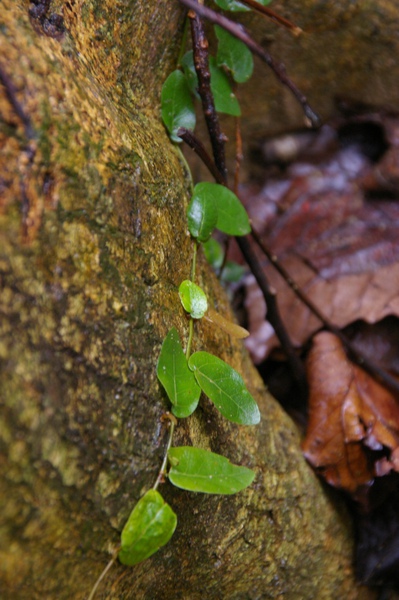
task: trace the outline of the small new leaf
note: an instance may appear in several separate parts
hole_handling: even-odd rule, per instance
[[[241,376],[232,367],[222,360],[206,352],[201,351],[193,354],[190,358],[188,364],[190,369],[193,371],[199,385],[203,391],[215,405],[224,417],[233,422],[245,425],[254,425],[260,422],[260,413],[257,405],[254,399],[247,389]]]
[[[231,464],[227,458],[203,449],[192,447],[176,447],[169,450],[168,456],[172,466],[169,472],[169,479],[177,487],[190,491],[212,494],[234,494],[249,486],[255,477],[255,473],[247,468]]]
[[[252,54],[246,45],[219,26],[215,26],[215,32],[218,39],[217,62],[218,66],[225,66],[231,73],[235,81],[239,83],[243,83],[251,77],[253,70],[253,59]]]
[[[206,242],[210,237],[216,225],[218,217],[218,212],[215,201],[214,196],[206,193],[206,190],[202,191],[201,184],[197,184],[194,189],[194,192],[187,210],[188,225],[190,234],[201,242]]]
[[[201,288],[189,280],[184,280],[179,287],[179,296],[184,309],[189,313],[192,318],[199,319],[204,316],[208,308],[207,297]]]
[[[168,333],[163,343],[157,366],[157,376],[164,388],[172,405],[172,413],[178,418],[185,418],[192,414],[197,407],[200,398],[201,390],[191,370],[189,369],[185,355],[182,348],[177,330],[173,327]]]
[[[143,561],[149,557],[168,542],[172,535],[176,527],[177,519],[176,515],[171,508],[163,499],[161,495],[155,490],[150,490],[141,498],[131,513],[123,529],[121,536],[121,549],[118,555],[119,560],[123,565],[131,566]]]
[[[177,136],[177,132],[180,127],[188,129],[194,129],[196,120],[194,108],[189,88],[184,74],[180,70],[175,70],[169,76],[162,87],[161,98],[161,110],[162,118],[170,134],[172,140],[179,143],[183,140]]]

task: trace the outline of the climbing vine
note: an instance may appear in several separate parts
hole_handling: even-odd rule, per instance
[[[120,545],[94,586],[89,598],[92,599],[98,586],[117,558],[123,565],[132,566],[148,558],[169,541],[177,525],[177,516],[157,489],[167,479],[175,486],[188,491],[212,494],[234,494],[248,487],[254,481],[255,473],[246,467],[232,464],[227,458],[204,449],[188,446],[173,446],[173,436],[178,420],[187,418],[196,410],[202,393],[206,395],[225,418],[239,425],[256,425],[260,420],[259,409],[242,378],[228,363],[204,350],[191,352],[196,320],[207,319],[234,337],[243,339],[248,333],[244,328],[228,321],[208,306],[207,296],[196,282],[197,251],[201,246],[211,262],[220,264],[221,248],[212,236],[215,230],[243,241],[240,247],[245,250],[245,237],[252,231],[247,213],[236,194],[228,187],[224,148],[225,138],[220,129],[218,113],[239,117],[242,109],[232,87],[249,80],[253,70],[254,41],[248,44],[244,30],[233,22],[205,7],[195,0],[179,0],[191,9],[187,15],[191,26],[193,49],[181,55],[177,69],[171,73],[163,85],[161,97],[161,115],[172,141],[176,143],[186,142],[198,154],[215,178],[216,183],[202,182],[194,186],[186,215],[188,228],[192,241],[192,255],[190,278],[181,282],[176,295],[188,317],[188,328],[184,345],[175,327],[170,329],[163,342],[157,364],[157,376],[171,404],[170,411],[162,417],[169,422],[169,434],[162,464],[153,486],[139,501],[133,509],[122,531]],[[265,7],[271,0],[254,1],[214,0],[221,9],[234,12],[249,10],[254,7],[276,20],[285,21]],[[209,155],[201,141],[197,139],[193,131],[196,123],[195,98],[201,101],[212,147],[213,160]],[[216,56],[209,56],[201,15],[212,21],[218,43]],[[295,95],[297,90],[288,78],[283,79],[273,60],[266,61]],[[313,113],[301,95],[299,99],[309,115]],[[285,26],[295,28],[287,20]]]

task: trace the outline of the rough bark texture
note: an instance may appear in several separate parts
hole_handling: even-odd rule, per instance
[[[173,324],[184,338],[188,328],[177,298],[177,284],[189,275],[191,248],[184,215],[189,186],[184,168],[159,119],[159,97],[162,81],[173,66],[181,34],[182,10],[172,0],[77,0],[53,2],[45,18],[29,19],[29,2],[3,0],[0,35],[0,65],[15,87],[15,95],[27,119],[20,119],[4,86],[0,86],[0,230],[1,488],[0,587],[2,599],[84,599],[119,541],[119,533],[134,503],[153,483],[162,456],[165,433],[159,419],[168,406],[155,377],[155,366],[162,338]],[[212,497],[181,492],[166,484],[161,490],[178,515],[178,529],[172,541],[150,560],[132,569],[115,565],[99,591],[98,598],[133,599],[241,599],[368,598],[354,582],[352,566],[352,533],[346,513],[318,481],[300,454],[298,434],[292,423],[264,389],[242,346],[204,323],[197,327],[195,346],[216,353],[242,373],[261,408],[263,419],[259,427],[243,428],[225,422],[205,400],[197,414],[179,424],[175,441],[209,448],[257,470],[255,484],[235,497]],[[200,256],[199,280],[218,309],[228,313],[228,300]],[[64,15],[65,33],[52,28],[57,13]]]

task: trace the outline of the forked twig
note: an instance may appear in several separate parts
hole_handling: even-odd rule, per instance
[[[320,126],[321,122],[320,118],[309,104],[306,97],[288,76],[285,69],[284,65],[274,60],[271,55],[252,39],[243,27],[211,9],[200,4],[195,0],[178,0],[184,5],[195,12],[202,17],[221,27],[241,41],[255,54],[261,58],[272,70],[280,82],[288,88],[302,107],[305,115],[309,120],[312,126],[316,128]]]

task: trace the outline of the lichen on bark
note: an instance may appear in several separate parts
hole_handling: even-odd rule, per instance
[[[2,85],[0,100],[0,186],[0,272],[2,289],[0,302],[1,414],[1,486],[3,493],[0,575],[3,598],[85,598],[118,541],[119,533],[135,501],[152,485],[161,460],[165,435],[160,419],[168,404],[156,380],[155,365],[163,336],[173,324],[184,337],[188,326],[177,298],[178,284],[189,276],[191,247],[184,216],[188,198],[188,176],[159,119],[159,91],[163,80],[174,64],[182,26],[182,12],[177,3],[162,1],[97,1],[54,2],[50,9],[63,14],[65,31],[58,38],[45,35],[29,18],[27,2],[3,1],[0,47],[1,67],[15,86],[15,97],[29,120],[23,124]],[[178,491],[166,484],[162,491],[179,516],[178,532],[165,549],[134,570],[115,565],[98,597],[123,598],[303,598],[360,597],[351,568],[351,530],[345,511],[332,501],[303,460],[295,427],[266,391],[240,344],[205,324],[197,327],[196,346],[216,353],[242,372],[263,413],[260,427],[241,428],[225,422],[205,399],[198,414],[179,424],[175,441],[210,448],[257,470],[255,485],[233,498],[211,497]],[[220,311],[228,314],[228,300],[201,256],[198,279]]]

